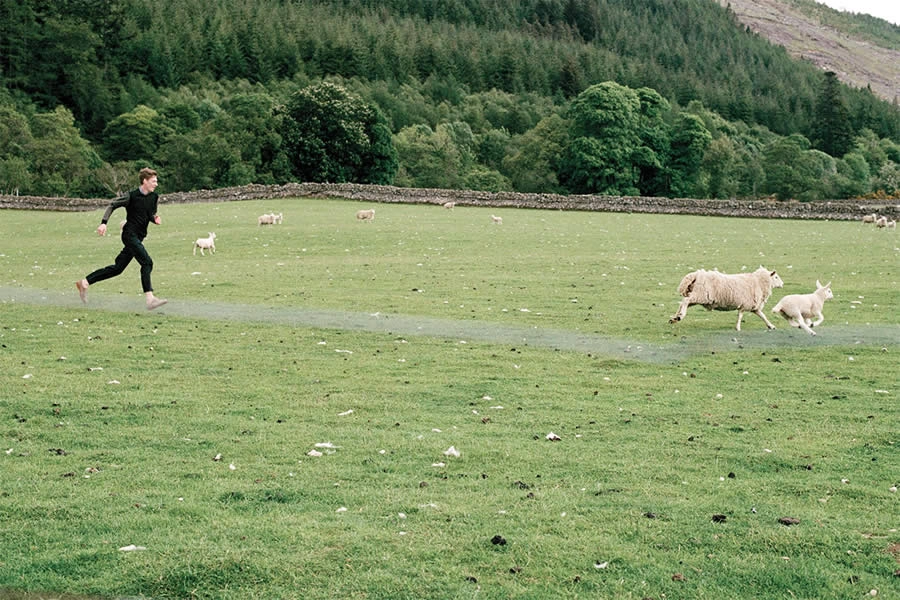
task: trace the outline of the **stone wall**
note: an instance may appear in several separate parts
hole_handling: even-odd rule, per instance
[[[442,204],[451,200],[459,206],[505,207],[541,209],[700,215],[763,218],[836,220],[859,220],[864,214],[877,213],[895,220],[900,216],[900,200],[842,200],[811,202],[760,200],[709,200],[587,195],[526,194],[507,192],[496,193],[460,190],[408,188],[357,184],[294,183],[282,185],[255,185],[161,195],[161,203],[188,203],[221,202],[304,197],[346,199],[369,202],[388,203]],[[110,199],[51,198],[40,197],[0,195],[0,208],[61,211],[88,211],[103,208],[109,204]]]

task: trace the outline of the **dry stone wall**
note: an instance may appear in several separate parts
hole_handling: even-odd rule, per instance
[[[675,199],[621,196],[534,194],[503,192],[497,193],[461,190],[409,188],[357,184],[292,183],[283,185],[255,185],[161,195],[161,203],[188,203],[221,202],[307,197],[322,197],[381,203],[436,204],[455,202],[457,206],[507,207],[541,209],[670,214],[681,214],[762,218],[837,220],[859,220],[864,215],[874,213],[896,220],[900,213],[900,200],[842,200],[811,202],[760,200],[719,200]],[[64,211],[91,211],[107,206],[111,199],[56,198],[0,195],[0,208],[14,209]]]

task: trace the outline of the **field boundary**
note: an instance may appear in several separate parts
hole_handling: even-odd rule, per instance
[[[383,203],[424,204],[441,205],[450,201],[459,206],[470,206],[606,212],[615,212],[815,220],[860,220],[863,215],[877,213],[896,220],[900,215],[900,199],[837,200],[812,202],[778,201],[769,199],[747,200],[732,199],[728,200],[587,195],[529,194],[509,192],[487,192],[464,190],[412,188],[345,183],[291,183],[283,185],[253,185],[161,195],[161,203],[184,204],[296,198],[326,198]],[[91,211],[107,206],[111,199],[64,198],[0,195],[0,208],[27,210],[72,211]]]

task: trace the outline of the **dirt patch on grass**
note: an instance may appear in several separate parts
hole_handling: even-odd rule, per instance
[[[682,326],[660,323],[661,330],[671,331],[673,341],[669,343],[650,342],[567,330],[507,325],[482,321],[466,321],[411,315],[355,312],[294,307],[280,308],[246,304],[173,300],[153,313],[155,319],[162,315],[193,319],[223,320],[339,330],[347,330],[408,336],[423,336],[495,344],[514,344],[569,351],[599,356],[656,363],[674,363],[694,355],[754,349],[775,349],[785,347],[866,346],[884,348],[900,346],[900,326],[870,325],[828,327],[815,337],[798,330],[789,329],[742,331],[725,330],[711,334],[693,335]],[[25,288],[0,287],[0,302],[72,308],[83,306],[75,293]],[[145,312],[141,299],[95,295],[86,309],[115,312]]]

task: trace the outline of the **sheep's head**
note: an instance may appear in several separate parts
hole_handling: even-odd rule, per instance
[[[783,281],[776,271],[770,271],[770,277],[772,281],[773,288],[782,288],[784,284],[783,285]]]
[[[825,300],[833,298],[833,293],[830,287],[832,282],[827,283],[826,285],[822,286],[818,279],[816,282],[817,292],[824,290],[823,292]]]

